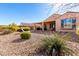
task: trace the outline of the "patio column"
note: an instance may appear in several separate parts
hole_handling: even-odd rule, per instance
[[[42,31],[44,31],[44,22],[42,22]]]

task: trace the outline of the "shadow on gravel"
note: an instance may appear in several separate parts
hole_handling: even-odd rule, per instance
[[[12,43],[17,43],[25,41],[26,40],[24,40],[20,38],[13,40]]]

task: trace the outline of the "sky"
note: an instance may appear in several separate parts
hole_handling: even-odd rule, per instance
[[[56,3],[51,4],[45,3],[0,3],[0,25],[4,25],[14,23],[19,24],[23,22],[26,23],[30,23],[39,22],[44,20],[50,16],[51,15],[56,13],[61,14],[62,14],[67,11],[79,11],[79,4],[64,4],[58,3],[60,4]]]
[[[23,3],[24,4],[20,3],[13,4],[15,3],[11,4],[13,3],[8,3],[4,4],[6,3],[2,4],[0,2],[0,24],[3,25],[13,23],[20,24],[22,22],[28,23],[37,22],[44,20],[46,17],[47,19],[47,14],[50,8],[51,7],[47,5],[49,4],[40,4],[26,3],[25,4]]]

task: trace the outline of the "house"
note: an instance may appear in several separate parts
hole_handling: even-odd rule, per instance
[[[42,27],[39,28],[42,28],[43,32],[44,30],[48,30],[61,31],[65,31],[69,32],[67,31],[71,32],[69,31],[74,32],[76,29],[78,25],[79,27],[79,12],[67,12],[61,15],[57,14],[52,15],[45,20],[41,22],[35,23],[34,24],[35,27],[37,27],[35,25],[38,24]]]

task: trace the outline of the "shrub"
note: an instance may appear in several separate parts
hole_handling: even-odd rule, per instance
[[[20,28],[17,26],[9,25],[7,26],[3,26],[3,29],[9,29],[13,31],[18,31],[16,30]]]
[[[23,28],[24,31],[30,31],[30,28],[28,27]]]
[[[9,29],[13,31],[18,31],[16,30],[20,28],[14,23],[10,24],[6,27]]]
[[[21,39],[30,39],[31,35],[31,32],[22,32],[20,36],[21,36]]]
[[[3,34],[8,34],[13,32],[13,31],[9,29],[5,29],[2,34],[5,35]]]
[[[43,52],[48,55],[52,55],[50,56],[54,55],[57,56],[68,55],[72,55],[72,51],[73,52],[70,48],[69,49],[66,45],[67,40],[66,42],[67,36],[65,35],[66,36],[61,36],[57,34],[55,34],[51,37],[46,37],[43,39],[43,43],[39,49]]]
[[[16,26],[10,26],[7,28],[13,31],[18,31],[16,30],[20,27]]]
[[[2,26],[1,28],[0,26],[0,32],[4,31],[3,30]]]
[[[23,30],[21,29],[17,29],[18,32],[23,32]]]
[[[76,32],[77,35],[79,35],[79,29],[77,29]]]

